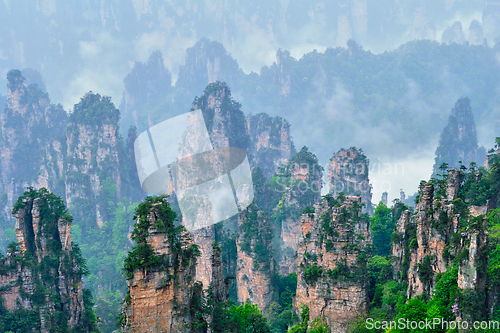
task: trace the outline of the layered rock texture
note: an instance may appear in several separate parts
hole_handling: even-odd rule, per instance
[[[250,139],[247,132],[245,116],[240,109],[240,105],[231,98],[231,92],[227,84],[219,82],[214,82],[206,87],[203,94],[200,98],[196,98],[191,109],[197,110],[201,110],[208,132],[210,139],[213,149],[234,147],[248,151],[250,146]],[[202,281],[204,286],[210,285],[212,276],[210,260],[212,253],[212,243],[215,241],[224,242],[224,239],[216,238],[215,227],[216,226],[213,225],[194,231],[193,236],[196,243],[200,246],[201,256],[196,275],[197,281]],[[179,156],[189,156],[189,150],[198,144],[198,137],[196,132],[183,143],[183,147],[179,153]],[[232,219],[224,222],[226,228],[236,231],[236,219]],[[210,220],[206,216],[204,220]]]
[[[272,231],[267,217],[264,212],[255,205],[250,205],[247,209],[240,214],[239,225],[239,231],[236,278],[238,295],[238,301],[243,302],[249,301],[253,304],[257,304],[259,308],[265,311],[267,310],[273,297],[273,291],[271,285],[271,275],[274,268],[272,253]]]
[[[290,134],[290,125],[284,120],[278,117],[273,118],[265,114],[260,114],[246,118],[240,108],[239,104],[231,98],[231,92],[227,84],[222,82],[213,82],[206,87],[202,96],[194,100],[191,110],[201,110],[206,124],[212,147],[216,149],[233,147],[243,149],[246,153],[252,167],[259,167],[264,173],[265,177],[270,178],[283,163],[289,163],[295,150]],[[210,261],[212,248],[211,246],[214,241],[224,244],[230,243],[227,232],[215,232],[215,226],[210,226],[193,232],[194,242],[200,246],[201,256],[197,270],[196,279],[203,282],[204,287],[210,285],[212,275]],[[321,182],[321,172],[317,172],[312,176],[308,177],[309,167],[299,166],[301,162],[297,160],[295,164],[290,164],[290,170],[284,171],[293,179],[297,181],[301,179],[308,183]],[[186,139],[178,156],[188,156],[190,151],[198,142],[197,133],[192,133],[191,137]],[[223,229],[235,232],[241,222],[233,218],[223,222]],[[315,199],[308,198],[300,205],[301,209],[315,202],[319,196],[318,190]],[[229,274],[236,275],[235,267],[229,265]],[[288,197],[296,203],[297,199],[289,192]],[[315,161],[311,169],[318,168],[319,164]],[[253,263],[248,261],[251,268]],[[303,191],[308,191],[308,186]]]
[[[447,163],[448,167],[455,168],[461,167],[459,161],[464,165],[468,167],[470,162],[477,162],[482,163],[485,158],[484,148],[478,149],[476,129],[471,107],[470,100],[466,97],[459,98],[453,108],[446,127],[443,130],[440,137],[439,145],[436,151],[435,163],[433,167],[433,177],[440,173],[439,168],[443,163]]]
[[[39,192],[30,188],[17,202],[12,213],[16,220],[16,232],[18,244],[10,247],[6,257],[0,257],[0,307],[5,307],[9,313],[16,311],[20,315],[26,318],[24,322],[15,317],[11,319],[8,313],[2,320],[4,327],[16,327],[20,330],[42,332],[55,332],[70,331],[87,332],[96,330],[95,318],[92,322],[90,305],[86,303],[82,286],[82,277],[86,272],[86,266],[77,246],[72,244],[70,229],[72,222],[72,216],[68,214],[61,199],[42,188]]]
[[[437,275],[448,270],[450,265],[454,259],[458,259],[459,264],[458,279],[458,287],[462,289],[470,288],[482,291],[485,287],[486,277],[485,272],[480,268],[485,265],[488,235],[485,227],[486,221],[485,217],[489,209],[488,205],[482,206],[466,205],[459,196],[464,176],[462,172],[453,169],[449,172],[447,180],[435,187],[432,183],[423,184],[419,194],[419,199],[414,216],[408,211],[404,211],[396,225],[392,254],[395,258],[394,265],[398,281],[408,281],[407,296],[412,297],[423,294],[431,295],[435,287]]]
[[[64,190],[57,182],[63,175],[65,163],[65,139],[64,135],[66,128],[67,115],[60,105],[52,105],[47,94],[34,85],[26,86],[20,70],[13,70],[8,73],[8,86],[7,105],[1,117],[2,135],[1,142],[1,169],[2,175],[0,190],[6,194],[2,204],[7,220],[10,215],[10,208],[18,196],[22,194],[26,186],[45,187],[55,190],[59,195]]]
[[[104,197],[104,186],[115,187],[115,193],[106,193],[107,195],[111,194],[113,198],[119,197],[122,185],[119,162],[120,139],[118,130],[119,111],[112,104],[109,97],[105,97],[89,92],[81,99],[80,103],[76,104],[70,116],[66,138],[67,151],[66,155],[68,162],[64,181],[65,185],[66,201],[69,205],[83,207],[87,207],[79,217],[83,220],[88,220],[89,213],[95,217],[95,225],[102,227],[107,214]]]
[[[178,232],[174,231],[172,215],[168,203],[161,200],[143,204],[144,209],[138,215],[138,224],[133,234],[137,243],[125,262],[125,266],[127,270],[127,283],[129,291],[125,300],[123,308],[122,325],[124,332],[190,332],[193,320],[190,310],[193,297],[197,289],[195,281],[196,269],[196,245],[193,245],[191,237],[185,231]]]
[[[364,204],[363,212],[373,214],[373,206],[371,202],[372,197],[371,186],[369,182],[369,161],[360,149],[352,147],[348,150],[342,149],[335,154],[330,160],[328,171],[328,175],[329,193],[335,196],[342,192],[346,195],[360,195],[362,204]]]
[[[171,209],[166,197],[156,197],[156,199],[149,199],[139,205],[137,212],[138,220],[132,236],[137,243],[125,261],[125,267],[127,274],[127,283],[129,291],[123,304],[121,322],[124,332],[204,332],[211,319],[211,313],[202,312],[206,302],[201,300],[204,296],[202,284],[195,279],[197,260],[200,255],[199,246],[194,243],[191,235],[183,228],[174,226],[175,213]],[[228,284],[225,278],[222,257],[222,249],[214,242],[211,246],[211,256],[209,261],[211,265],[211,283],[209,287],[213,304],[227,301]]]
[[[8,103],[2,118],[2,139],[1,151],[2,177],[0,185],[0,192],[6,192],[1,197],[5,210],[5,223],[10,223],[8,211],[13,203],[13,198],[20,195],[28,185],[37,188],[45,187],[64,198],[68,206],[83,225],[84,232],[95,226],[101,226],[109,216],[110,211],[109,202],[115,203],[119,197],[126,202],[130,202],[130,197],[138,197],[133,193],[143,194],[137,182],[136,172],[127,153],[133,154],[133,148],[127,148],[118,131],[119,112],[112,104],[109,97],[102,97],[98,94],[87,93],[75,107],[69,117],[60,105],[51,105],[47,94],[34,85],[26,86],[20,71],[13,70],[8,73],[9,84]],[[132,130],[128,140],[133,142],[136,134]]]
[[[247,129],[251,140],[251,144],[249,152],[250,162],[254,167],[260,167],[265,177],[270,179],[279,166],[287,164],[296,153],[295,148],[290,133],[290,124],[285,120],[279,117],[272,117],[263,113],[258,113],[260,114],[247,116]]]
[[[186,50],[186,58],[185,65],[181,66],[179,70],[179,79],[176,83],[176,88],[180,88],[183,94],[191,98],[199,92],[203,90],[207,84],[213,83],[219,81],[223,81],[228,82],[229,86],[234,87],[240,73],[238,64],[227,52],[222,44],[203,38],[193,47]]]
[[[274,210],[279,221],[277,238],[281,240],[280,246],[281,250],[281,254],[278,259],[281,274],[285,275],[295,271],[296,264],[292,258],[298,248],[298,244],[302,236],[300,217],[305,208],[319,202],[321,193],[323,169],[319,163],[315,155],[308,150],[307,147],[303,147],[286,165],[280,167],[271,181],[276,191],[281,198],[277,206]]]
[[[295,307],[300,308],[303,304],[308,306],[311,320],[320,317],[324,317],[332,332],[347,332],[348,323],[359,313],[366,310],[368,301],[366,280],[366,245],[371,243],[369,224],[361,215],[361,198],[356,196],[338,197],[336,201],[332,196],[328,196],[319,203],[314,206],[314,211],[302,215],[300,219],[303,237],[299,244],[297,256],[299,262],[297,288],[295,300]]]

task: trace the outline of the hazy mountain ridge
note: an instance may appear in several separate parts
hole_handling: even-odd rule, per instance
[[[417,168],[406,168],[407,179],[427,178],[432,172],[432,157],[441,131],[445,127],[449,110],[460,96],[470,97],[473,115],[476,122],[479,144],[494,141],[500,111],[496,106],[499,99],[496,88],[500,83],[495,73],[500,70],[496,59],[497,47],[492,48],[479,45],[440,44],[432,41],[416,41],[405,44],[396,50],[377,55],[363,49],[352,40],[347,48],[331,48],[322,53],[313,51],[296,61],[287,51],[277,51],[274,65],[263,67],[259,73],[245,74],[236,66],[236,62],[219,43],[203,39],[190,49],[177,84],[155,104],[136,106],[142,113],[138,129],[145,130],[147,121],[153,124],[179,114],[191,105],[191,91],[181,82],[189,82],[189,86],[203,87],[212,80],[230,81],[233,96],[242,104],[242,110],[247,114],[263,112],[284,118],[291,124],[291,133],[297,143],[311,147],[318,156],[320,163],[326,168],[331,153],[343,147],[360,146],[372,163],[372,180],[377,181],[373,191],[377,196],[382,192],[380,184],[385,181],[393,184],[390,197],[398,196],[401,188],[408,191],[419,183],[415,180],[411,185],[401,177],[389,179],[384,175],[382,166],[393,166],[400,164],[420,164]],[[129,116],[125,116],[121,124],[122,130],[134,123]],[[232,65],[219,67],[212,65],[225,59]],[[144,71],[141,77],[148,82],[155,82],[155,76],[148,77]],[[394,177],[394,167],[390,173]]]
[[[344,46],[348,39],[352,38],[376,52],[394,49],[399,45],[415,39],[432,39],[440,41],[440,33],[458,19],[462,21],[466,37],[469,23],[473,19],[481,21],[485,35],[492,42],[496,36],[494,32],[498,25],[499,16],[495,9],[495,1],[468,1],[400,3],[394,0],[384,1],[383,5],[364,0],[349,2],[340,1],[328,2],[317,0],[306,4],[300,1],[262,2],[191,1],[184,3],[154,2],[142,0],[113,1],[109,0],[84,2],[72,4],[59,0],[42,0],[36,3],[9,0],[0,3],[0,35],[0,58],[4,61],[0,68],[4,72],[12,68],[29,67],[42,71],[47,80],[47,84],[55,99],[69,106],[77,102],[77,98],[92,88],[92,83],[106,89],[100,92],[117,98],[122,90],[121,79],[129,69],[129,64],[145,60],[152,51],[159,48],[165,55],[170,69],[176,73],[182,63],[185,49],[204,37],[220,41],[243,64],[246,71],[257,71],[262,65],[271,63],[275,49],[289,49],[296,57],[314,49],[323,50],[329,46]],[[69,91],[59,86],[58,82],[64,82],[62,86],[69,87]],[[106,87],[98,81],[104,81],[113,87]],[[26,21],[30,22],[30,29],[24,29]]]

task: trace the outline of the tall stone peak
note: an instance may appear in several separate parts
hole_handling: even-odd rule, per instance
[[[197,257],[200,255],[198,246],[194,244],[191,236],[184,228],[174,226],[175,213],[171,209],[166,196],[149,197],[139,205],[136,211],[137,222],[131,236],[136,244],[125,260],[124,265],[129,290],[123,304],[121,322],[124,332],[193,332],[194,327],[198,320],[193,303],[196,296],[200,297],[202,291],[201,285],[195,281]],[[214,257],[216,264],[220,264],[219,254],[214,251]],[[219,298],[224,298],[224,289],[217,293]]]
[[[152,111],[157,109],[168,99],[168,95],[172,89],[172,81],[170,71],[165,67],[161,51],[153,51],[145,63],[140,62],[136,62],[130,73],[124,78],[123,82],[125,87],[120,105],[120,110],[122,114],[121,124],[133,125],[141,132],[147,129],[149,121],[157,123],[165,119],[156,119],[161,114]]]
[[[86,207],[85,211],[80,210],[78,218],[84,221],[94,220],[93,224],[84,226],[85,233],[95,226],[101,227],[108,217],[106,203],[100,202],[99,198],[105,187],[115,187],[112,197],[116,198],[126,193],[123,179],[128,186],[128,179],[121,176],[129,159],[124,154],[125,150],[124,143],[120,135],[118,124],[120,113],[111,101],[110,97],[100,95],[89,91],[74,107],[67,125],[65,143],[66,168],[64,176],[65,198],[69,206],[77,204]]]
[[[276,75],[279,82],[281,86],[280,93],[282,96],[286,97],[290,94],[291,88],[290,64],[290,62],[296,60],[290,55],[289,51],[283,51],[279,49],[276,54],[276,61],[277,71]]]
[[[433,176],[437,175],[440,167],[443,163],[447,163],[448,167],[457,169],[460,165],[459,160],[463,165],[468,166],[470,162],[476,162],[478,151],[477,137],[474,119],[470,103],[470,99],[466,97],[461,97],[456,102],[452,110],[447,124],[443,130],[440,137],[439,145],[436,150],[435,163],[433,167]]]
[[[373,213],[372,197],[371,186],[369,182],[369,161],[360,148],[350,147],[352,148],[339,150],[330,160],[328,172],[329,193],[335,196],[342,192],[346,195],[360,195],[362,204],[364,204],[363,212]]]
[[[276,236],[280,241],[280,245],[281,249],[278,261],[282,275],[286,275],[295,271],[295,264],[292,258],[294,254],[297,250],[299,241],[302,234],[301,230],[300,219],[303,210],[308,206],[312,206],[320,201],[322,184],[323,168],[319,163],[317,157],[304,146],[287,164],[279,167],[273,178],[271,179],[271,183],[276,189],[281,197],[275,210],[280,222],[278,226],[279,230]]]
[[[452,168],[445,179],[436,184],[430,183],[422,183],[418,196],[418,202],[413,216],[409,211],[404,211],[396,224],[392,254],[394,258],[394,266],[398,281],[408,283],[407,294],[409,298],[424,294],[431,296],[437,282],[438,274],[446,272],[452,264],[458,266],[457,284],[460,289],[470,288],[478,290],[484,290],[486,276],[480,268],[484,263],[486,257],[488,233],[485,228],[486,216],[489,210],[488,204],[481,206],[467,205],[461,198],[464,181],[464,172]],[[470,179],[466,182],[479,182],[480,178]]]
[[[24,84],[25,79],[22,75],[22,72],[19,70],[10,70],[7,75],[8,87],[9,91],[12,93],[16,91],[21,90],[24,88]]]
[[[176,88],[181,88],[183,92],[188,96],[193,96],[197,91],[201,91],[207,84],[219,81],[225,81],[231,86],[237,83],[237,77],[240,72],[238,62],[230,56],[221,43],[203,38],[192,47],[186,50],[186,57],[185,64],[179,68],[179,77],[176,83]]]
[[[369,222],[365,215],[361,214],[361,198],[357,196],[339,196],[335,198],[329,194],[311,209],[300,217],[301,227],[301,239],[298,246],[297,256],[298,264],[297,272],[298,276],[296,296],[294,302],[295,308],[299,309],[302,304],[308,306],[311,321],[321,316],[325,319],[332,332],[346,332],[349,324],[355,318],[357,314],[367,310],[368,305],[367,262],[367,255],[371,241]]]
[[[82,276],[86,274],[86,265],[77,245],[72,243],[70,229],[73,217],[68,213],[62,200],[44,188],[37,190],[30,188],[17,201],[12,212],[17,221],[15,229],[18,243],[11,245],[6,257],[0,257],[0,307],[4,306],[8,312],[3,321],[4,326],[8,320],[17,320],[16,315],[9,315],[15,311],[22,315],[31,315],[33,320],[23,325],[33,325],[20,328],[26,331],[52,332],[57,331],[97,331],[96,321],[93,316],[88,294],[82,287]]]
[[[1,177],[0,190],[8,195],[4,208],[5,220],[11,219],[9,210],[17,196],[21,195],[26,187],[33,186],[38,188],[47,187],[59,194],[64,194],[59,190],[55,190],[58,177],[62,176],[64,159],[61,155],[67,120],[67,115],[61,105],[51,105],[48,95],[39,89],[37,85],[25,85],[25,80],[20,70],[12,70],[7,74],[8,85],[7,105],[1,117]]]
[[[268,218],[265,213],[254,204],[252,204],[239,214],[239,237],[237,247],[237,260],[238,268],[236,274],[236,279],[238,295],[238,301],[242,303],[249,301],[256,305],[266,313],[273,298],[273,289],[271,286],[271,280],[274,269],[274,263],[272,255],[272,230]]]
[[[470,24],[469,28],[469,32],[468,41],[470,45],[474,45],[483,44],[485,40],[483,34],[483,30],[480,22],[475,19],[473,19]]]
[[[271,178],[280,165],[287,164],[296,153],[294,144],[290,132],[290,124],[284,119],[280,117],[272,117],[264,113],[247,116],[247,129],[250,137],[251,143],[249,154],[250,162],[252,165],[260,168],[267,179]]]
[[[462,44],[466,41],[461,22],[456,20],[453,24],[443,31],[441,42],[445,43],[452,44],[450,43]]]
[[[207,129],[214,148],[223,147],[234,147],[248,150],[250,143],[250,139],[247,132],[245,116],[241,110],[241,104],[233,100],[231,96],[231,91],[227,83],[216,81],[206,86],[201,97],[195,98],[192,108],[201,110],[202,111]]]

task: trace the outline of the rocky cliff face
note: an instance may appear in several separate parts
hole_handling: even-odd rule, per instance
[[[16,219],[16,233],[19,246],[8,249],[7,258],[0,258],[0,299],[3,305],[9,312],[18,311],[25,312],[26,317],[31,310],[32,329],[41,332],[67,331],[66,330],[87,332],[96,328],[89,315],[92,311],[84,301],[84,292],[82,288],[82,277],[86,269],[85,263],[77,247],[72,244],[70,229],[72,222],[72,217],[67,212],[61,200],[43,188],[39,191],[29,189],[24,195],[18,199],[13,211],[13,215]],[[6,325],[5,320],[9,320],[8,315],[2,324]]]
[[[127,202],[134,193],[143,193],[135,182],[138,177],[129,177],[133,168],[124,143],[118,132],[119,111],[114,107],[109,98],[90,93],[86,94],[76,106],[69,118],[60,105],[51,105],[48,96],[34,85],[26,86],[20,71],[14,70],[8,73],[9,84],[8,105],[2,116],[1,175],[0,191],[5,192],[3,203],[7,214],[13,203],[13,198],[21,194],[28,185],[37,188],[45,187],[65,198],[67,204],[77,208],[75,212],[79,219],[85,222],[84,232],[95,226],[101,226],[108,216],[110,208],[104,203],[121,198]],[[10,228],[8,214],[6,224],[1,228]]]
[[[465,43],[466,39],[463,31],[461,22],[457,21],[456,21],[449,27],[443,31],[442,38],[442,42],[450,44],[452,43],[461,44]]]
[[[242,112],[238,103],[232,100],[230,90],[226,83],[214,82],[206,87],[203,95],[195,100],[192,109],[201,110],[206,124],[211,143],[213,148],[237,147],[245,150],[252,167],[259,167],[266,172],[266,176],[270,178],[282,163],[289,162],[294,151],[294,146],[290,136],[289,124],[280,118],[272,118],[264,114],[253,116],[246,118]],[[305,193],[296,194],[297,189],[289,189],[287,205],[291,209],[300,210],[306,206],[311,205],[318,200],[320,191],[316,188],[321,185],[321,174],[320,167],[317,161],[312,161],[310,166],[305,164],[308,152],[303,154],[303,161],[298,157],[283,172],[296,182],[302,181],[307,186],[300,189]],[[212,276],[210,261],[213,241],[225,243],[226,232],[219,233],[219,238],[213,225],[193,232],[194,242],[200,246],[201,256],[197,269],[197,280],[202,281],[204,286],[210,285]],[[196,136],[185,141],[179,156],[187,156],[189,151],[196,143]],[[244,261],[246,266],[253,267],[252,259],[238,250],[238,262]],[[238,228],[236,220],[224,221],[223,229],[234,231]],[[297,222],[292,220],[291,214],[289,214],[290,223]],[[267,304],[267,301],[259,301],[259,304]],[[294,239],[293,246],[299,241]],[[237,272],[229,272],[233,275]],[[283,187],[284,191],[288,184]]]
[[[483,30],[481,25],[476,19],[472,20],[470,25],[469,28],[469,32],[468,41],[470,45],[477,45],[484,44],[485,40],[483,34]]]
[[[151,248],[155,252],[148,257],[158,258],[154,265],[147,267],[138,267],[131,272],[127,281],[129,292],[125,300],[123,309],[124,319],[123,326],[124,332],[189,332],[193,322],[190,312],[191,303],[196,290],[195,278],[196,272],[196,257],[186,257],[174,249],[175,245],[171,236],[165,231],[160,231],[154,226],[157,222],[164,223],[158,211],[157,202],[144,217],[145,247]],[[180,245],[188,248],[193,242],[188,235],[184,235],[186,243]]]
[[[238,300],[245,303],[248,299],[252,304],[257,304],[259,308],[266,312],[270,304],[273,297],[273,291],[271,285],[271,274],[274,269],[271,240],[272,240],[272,231],[267,217],[264,212],[255,205],[250,205],[247,209],[240,214],[239,225],[239,236],[237,248],[237,264],[236,279],[238,295]]]
[[[220,82],[215,82],[210,84],[205,88],[204,93],[200,98],[195,99],[192,109],[197,110],[201,109],[213,149],[235,147],[248,151],[250,144],[250,140],[246,128],[245,116],[240,109],[240,105],[231,98],[231,92],[227,84]],[[203,286],[207,286],[211,284],[212,280],[212,269],[210,261],[212,254],[212,244],[217,240],[224,243],[224,239],[216,239],[215,226],[212,225],[205,228],[193,231],[194,242],[200,246],[201,256],[196,271],[196,279],[203,282]],[[192,149],[199,143],[197,133],[192,133],[183,143],[179,156],[189,156]],[[235,218],[224,222],[224,226],[232,230],[236,230]],[[210,220],[207,216],[205,220]]]
[[[468,288],[483,290],[485,285],[486,279],[485,273],[481,271],[482,261],[486,259],[484,255],[487,248],[487,232],[484,227],[486,221],[484,217],[488,211],[488,206],[467,206],[458,196],[463,181],[463,172],[456,170],[451,170],[446,181],[435,188],[433,184],[427,183],[421,188],[415,214],[411,217],[409,211],[404,211],[396,225],[395,239],[400,240],[393,243],[392,254],[395,258],[394,265],[397,278],[400,282],[408,279],[407,297],[411,297],[425,293],[430,295],[434,289],[437,274],[445,272],[453,259],[459,259],[458,286],[463,289]]]
[[[90,217],[94,219],[95,225],[101,227],[107,216],[105,204],[106,200],[119,198],[122,184],[119,163],[120,137],[118,131],[119,112],[112,104],[109,97],[105,97],[89,92],[81,99],[80,103],[76,104],[70,118],[67,130],[67,148],[66,155],[68,159],[65,180],[66,201],[68,205],[78,205],[83,214],[80,219],[88,221]],[[116,186],[115,193],[104,193],[104,186]],[[105,199],[105,195],[111,194],[111,198]]]
[[[277,238],[281,240],[281,255],[278,260],[281,274],[286,275],[295,271],[296,264],[292,258],[298,248],[298,243],[302,236],[300,217],[304,208],[308,206],[312,206],[320,200],[323,169],[317,160],[316,156],[304,147],[291,159],[289,163],[279,168],[276,173],[275,184],[277,185],[276,189],[282,196],[275,210],[279,218],[280,222]]]
[[[125,77],[124,82],[125,88],[120,105],[120,110],[122,115],[121,120],[122,124],[134,125],[141,133],[149,127],[166,119],[158,119],[157,117],[161,115],[166,118],[168,110],[162,109],[162,113],[155,113],[151,110],[157,108],[168,99],[168,96],[172,89],[171,75],[168,69],[164,67],[163,56],[160,51],[155,51],[150,56],[146,63],[136,62],[130,73]]]
[[[471,108],[469,99],[465,97],[457,100],[451,112],[447,125],[443,130],[440,137],[439,145],[436,151],[435,163],[433,169],[433,176],[438,175],[440,166],[444,163],[448,163],[448,167],[456,168],[460,167],[460,160],[464,166],[468,166],[470,162],[477,162],[482,163],[484,160],[484,156],[478,156],[478,149],[477,138],[474,119]]]
[[[174,226],[173,221],[175,217],[165,197],[156,197],[156,199],[147,199],[145,203],[140,204],[137,213],[138,220],[134,231],[132,235],[137,244],[124,262],[127,273],[127,283],[129,291],[123,304],[121,324],[124,332],[202,332],[211,319],[209,314],[202,312],[202,308],[206,305],[206,301],[201,301],[204,296],[202,286],[195,278],[197,259],[200,255],[199,247],[195,245],[191,236],[186,230]],[[210,260],[211,268],[211,284],[207,287],[211,290],[211,294],[214,304],[227,301],[228,284],[224,276],[221,248],[213,242]]]
[[[347,332],[348,323],[360,312],[367,309],[367,288],[365,276],[366,272],[366,247],[371,241],[368,221],[361,218],[361,197],[350,196],[334,198],[330,195],[314,206],[314,212],[305,213],[301,217],[302,236],[297,254],[299,263],[297,289],[295,303],[297,310],[303,304],[308,305],[311,320],[320,317],[324,317],[332,332]]]
[[[176,88],[180,88],[183,94],[191,98],[206,87],[206,85],[218,81],[226,81],[232,88],[238,82],[237,77],[239,68],[238,64],[227,52],[222,44],[203,38],[192,47],[186,50],[186,60],[184,65],[179,68],[179,79],[176,83]]]
[[[64,193],[64,189],[56,183],[64,171],[65,142],[64,137],[67,115],[60,105],[51,105],[47,94],[43,92],[35,85],[26,86],[20,70],[13,70],[8,73],[8,88],[7,105],[1,117],[2,135],[1,142],[1,166],[2,178],[0,186],[0,191],[7,193],[4,204],[5,214],[9,219],[10,209],[15,199],[22,194],[26,186],[46,187],[56,191],[60,195]]]
[[[290,52],[278,50],[276,56],[276,64],[278,71],[276,72],[277,76],[274,80],[277,80],[281,86],[280,93],[283,97],[287,97],[290,93],[291,85],[291,80],[288,65],[287,67],[287,62],[291,60]]]
[[[341,149],[331,158],[328,171],[329,192],[335,196],[342,192],[347,195],[360,195],[362,204],[364,204],[363,212],[373,213],[371,186],[369,182],[369,161],[361,151],[353,147],[347,150]]]
[[[290,124],[285,120],[279,117],[272,117],[263,113],[255,115],[251,115],[247,117],[247,130],[251,140],[249,154],[251,166],[259,166],[267,180],[271,178],[279,166],[287,164],[296,152],[290,133]]]

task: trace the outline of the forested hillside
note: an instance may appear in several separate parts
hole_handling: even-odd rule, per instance
[[[340,4],[282,1],[278,3],[240,4],[194,1],[182,4],[128,0],[122,6],[103,0],[97,12],[93,3],[79,5],[43,0],[36,6],[9,1],[0,2],[0,21],[23,9],[43,29],[35,33],[46,61],[35,55],[34,44],[23,44],[22,22],[0,23],[0,69],[5,68],[5,94],[0,94],[1,115],[0,154],[0,330],[4,332],[112,332],[281,333],[408,332],[404,328],[372,329],[374,321],[439,320],[466,322],[500,320],[500,203],[500,42],[484,39],[500,21],[492,2],[404,5],[388,0],[383,10],[364,0]],[[325,11],[334,18],[323,24],[333,32],[320,43],[307,40],[306,45],[325,45],[298,58],[285,30],[309,31]],[[251,27],[276,33],[274,43],[261,42],[262,58],[271,59],[255,73],[243,69],[253,56],[249,45],[235,38]],[[380,44],[402,42],[400,47],[375,54],[367,46],[378,29],[406,29],[384,37]],[[151,193],[142,176],[164,170],[158,191]],[[463,27],[451,13],[475,9],[470,27]],[[391,187],[379,203],[380,181],[382,173]],[[74,66],[82,61],[92,68],[92,76]],[[236,148],[240,164],[228,166],[233,154]],[[205,194],[199,197],[190,189],[204,185]],[[171,46],[150,41],[172,37]],[[214,24],[216,33],[196,34]],[[401,200],[386,201],[388,196],[402,192]],[[63,34],[55,25],[74,24]],[[142,164],[148,152],[153,166]],[[247,182],[238,183],[238,171],[243,175]],[[199,20],[190,28],[184,20]],[[229,205],[232,213],[219,218]],[[168,154],[172,161],[165,162],[161,154]],[[93,86],[80,94],[80,86]],[[449,332],[440,328],[428,332]],[[158,34],[159,27],[169,33]]]
[[[449,111],[457,99],[465,95],[470,99],[472,113],[477,125],[479,144],[494,141],[498,114],[496,104],[498,99],[499,67],[496,58],[498,48],[479,45],[442,44],[427,40],[409,42],[390,52],[374,54],[351,40],[346,48],[330,48],[323,52],[311,52],[295,60],[288,51],[280,50],[276,53],[276,63],[263,67],[259,73],[244,74],[220,43],[203,39],[187,51],[186,62],[180,69],[179,77],[174,87],[162,89],[163,98],[154,97],[158,88],[154,85],[166,69],[162,66],[156,71],[146,70],[157,63],[156,54],[146,63],[137,65],[127,78],[121,108],[124,113],[122,129],[134,124],[140,130],[146,127],[145,118],[154,123],[181,113],[190,105],[193,94],[201,90],[210,82],[217,80],[227,81],[242,104],[242,110],[248,113],[262,112],[286,118],[292,124],[292,134],[295,140],[313,148],[324,166],[333,150],[355,145],[362,148],[369,157],[406,157],[414,150],[431,149],[448,120]],[[149,100],[138,104],[133,96],[132,84],[141,84]],[[222,65],[213,67],[219,61]]]

